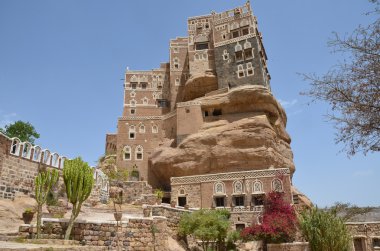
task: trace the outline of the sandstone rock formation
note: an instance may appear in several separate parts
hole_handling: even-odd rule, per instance
[[[170,177],[226,172],[237,171],[267,169],[271,167],[278,168],[289,167],[292,173],[295,171],[290,143],[291,139],[285,130],[287,117],[283,109],[279,103],[265,87],[251,85],[237,88],[224,93],[195,99],[201,103],[202,110],[213,109],[218,109],[222,110],[222,115],[205,117],[203,125],[199,131],[186,137],[177,147],[162,146],[153,152],[149,161],[151,171],[164,187],[170,185]]]

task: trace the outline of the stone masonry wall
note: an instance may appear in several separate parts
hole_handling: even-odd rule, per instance
[[[360,240],[362,247],[364,251],[369,251],[380,250],[380,248],[375,248],[374,245],[374,239],[376,239],[380,240],[380,222],[347,222],[346,225],[351,233],[352,236],[355,243],[355,239]]]
[[[117,248],[122,248],[122,250],[145,251],[151,250],[162,251],[168,250],[168,233],[166,223],[166,219],[162,217],[153,217],[155,218],[135,219],[129,219],[128,221],[124,221],[118,225],[115,221],[111,222],[93,222],[79,221],[75,223],[72,233],[72,239],[78,241],[83,245],[94,246],[103,246],[113,249]],[[67,220],[59,219],[44,219],[43,224],[43,238],[52,239],[62,238],[67,225]],[[25,232],[30,232],[28,227],[21,227],[20,232],[21,236]]]
[[[309,251],[310,249],[309,244],[306,242],[296,242],[292,243],[274,244],[268,244],[267,246],[267,250],[270,251]]]

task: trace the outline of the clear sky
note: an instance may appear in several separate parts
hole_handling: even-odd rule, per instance
[[[68,0],[62,1],[40,0],[0,0],[0,126],[16,120],[30,121],[42,136],[35,143],[71,158],[80,155],[92,165],[104,153],[105,133],[116,132],[116,120],[122,114],[123,91],[123,76],[127,66],[131,69],[151,69],[168,60],[169,39],[186,35],[186,17],[208,14],[213,10],[219,12],[244,4],[244,0],[193,0],[137,1],[115,0]],[[283,103],[288,115],[287,129],[291,136],[296,170],[293,181],[296,186],[320,206],[330,205],[336,201],[348,202],[363,206],[368,205],[380,205],[380,153],[354,156],[350,159],[343,153],[338,153],[343,146],[334,144],[334,129],[332,124],[327,122],[324,116],[330,109],[324,103],[308,104],[309,99],[299,95],[300,91],[307,89],[308,85],[297,73],[324,73],[339,59],[339,55],[331,54],[326,42],[334,30],[343,35],[350,32],[359,24],[368,24],[372,17],[363,15],[373,7],[365,0],[257,0],[251,2],[254,13],[258,17],[259,29],[263,34],[264,44],[269,59],[268,65],[272,78],[271,84],[273,93]]]

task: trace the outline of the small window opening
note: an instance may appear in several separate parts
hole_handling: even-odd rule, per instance
[[[260,206],[264,205],[264,196],[262,195],[256,195],[258,196],[253,196],[252,200],[253,206]]]
[[[141,160],[142,158],[142,153],[137,153],[136,155],[136,159]]]
[[[208,111],[204,111],[204,116],[206,117],[210,116],[209,115]]]
[[[136,112],[136,110],[135,109],[131,109],[130,112],[133,116]]]
[[[243,55],[242,51],[236,51],[235,54],[236,61],[242,61],[243,59]]]
[[[188,108],[184,109],[186,110],[186,113],[190,113],[190,109]]]
[[[208,43],[197,43],[196,46],[196,50],[204,50],[209,48]]]
[[[236,231],[242,232],[241,231],[245,228],[245,224],[235,224]]]
[[[129,138],[132,139],[136,138],[135,137],[135,133],[134,132],[130,132],[129,134]]]
[[[248,48],[250,49],[245,49],[244,52],[245,59],[249,59],[253,58],[252,49]]]
[[[248,35],[249,33],[249,28],[243,28],[242,31],[242,35]]]
[[[216,207],[225,207],[225,198],[223,197],[216,197],[215,200]]]
[[[232,32],[232,38],[236,38],[239,37],[239,31],[237,30],[233,31]]]
[[[187,204],[187,202],[186,197],[178,197],[178,206],[183,207]]]
[[[131,87],[132,89],[136,89],[137,87],[137,83],[135,82],[132,83],[131,81]]]
[[[141,83],[141,87],[142,89],[146,89],[147,87],[147,83],[143,82],[145,83]]]
[[[244,196],[235,196],[234,198],[235,202],[235,206],[244,206]]]

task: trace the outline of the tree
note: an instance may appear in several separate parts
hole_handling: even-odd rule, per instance
[[[350,156],[354,155],[358,152],[368,153],[380,151],[380,20],[378,17],[373,23],[367,26],[360,26],[352,32],[350,36],[343,38],[334,32],[334,38],[327,43],[332,49],[332,51],[342,53],[346,59],[339,63],[322,76],[303,74],[304,78],[311,83],[311,88],[307,91],[301,94],[309,96],[315,101],[319,100],[327,102],[331,107],[333,112],[327,115],[329,120],[333,122],[337,130],[335,142],[345,144],[343,149]],[[369,0],[376,5],[375,11],[371,12],[377,15],[380,13],[378,0]]]
[[[40,238],[41,228],[41,226],[42,206],[46,203],[48,195],[53,186],[57,183],[59,176],[58,171],[54,169],[50,171],[48,171],[40,172],[35,179],[35,197],[37,204],[37,238]]]
[[[37,139],[41,136],[36,131],[33,125],[28,122],[24,122],[19,120],[9,125],[5,125],[4,129],[0,128],[0,132],[11,138],[13,137],[17,137],[18,138],[22,141],[27,141],[33,144],[34,144],[35,139]]]
[[[317,208],[313,208],[310,210],[306,210],[302,212],[299,218],[300,225],[300,229],[303,235],[309,243],[311,251],[318,251],[322,250],[327,251],[347,251],[351,250],[351,238],[342,218],[337,217],[337,216],[334,212],[326,210],[322,210]]]
[[[211,247],[212,250],[221,250],[225,245],[225,239],[226,239],[229,226],[229,219],[230,213],[226,210],[208,210],[202,209],[195,212],[182,215],[179,224],[179,233],[184,236],[191,235],[202,242],[202,249],[205,251]]]
[[[264,211],[263,217],[262,224],[254,224],[251,226],[246,228],[242,231],[241,235],[243,239],[248,239],[261,240],[264,242],[264,246],[266,246],[266,243],[278,243],[289,242],[293,241],[296,233],[297,225],[297,218],[295,212],[293,208],[289,203],[285,201],[283,197],[283,193],[277,192],[270,192],[265,200]]]
[[[71,215],[65,235],[65,240],[69,239],[75,220],[79,214],[82,204],[90,195],[92,190],[93,184],[93,171],[91,167],[79,157],[72,160],[67,160],[64,162],[63,175],[64,181],[66,188],[66,192],[68,200],[72,205],[72,210]]]

